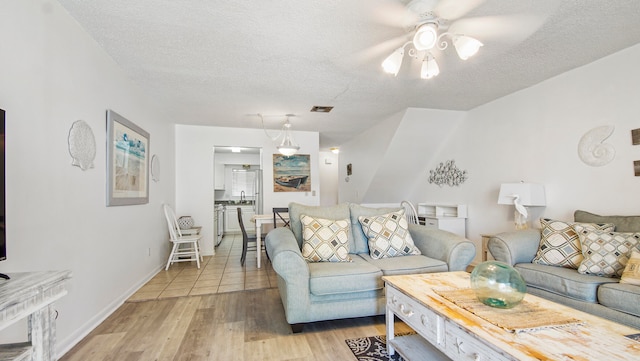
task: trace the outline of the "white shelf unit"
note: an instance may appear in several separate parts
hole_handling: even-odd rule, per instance
[[[435,228],[451,232],[466,238],[466,229],[467,205],[459,204],[447,204],[425,203],[418,203],[418,216],[421,223],[428,227]]]

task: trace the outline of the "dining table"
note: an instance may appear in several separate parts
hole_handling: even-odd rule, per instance
[[[267,224],[273,224],[275,215],[272,213],[270,214],[257,214],[252,216],[251,221],[255,223],[256,231],[256,249],[258,250],[257,255],[257,268],[261,268],[261,254],[260,250],[261,250],[262,239],[261,235],[262,231],[262,225]],[[289,221],[289,213],[280,213],[283,219]]]

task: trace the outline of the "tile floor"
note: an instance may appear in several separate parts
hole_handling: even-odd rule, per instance
[[[215,256],[206,256],[199,270],[194,262],[185,262],[172,264],[167,271],[162,270],[127,300],[131,302],[177,297],[238,291],[253,289],[273,288],[277,287],[277,277],[264,251],[262,251],[261,268],[256,267],[257,263],[255,251],[248,251],[244,267],[239,263],[242,251],[242,234],[233,234],[225,236],[217,248]]]

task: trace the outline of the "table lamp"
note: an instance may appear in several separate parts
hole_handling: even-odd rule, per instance
[[[501,184],[499,196],[498,200],[498,204],[514,205],[515,209],[514,218],[516,229],[527,229],[528,227],[527,219],[528,215],[527,206],[545,206],[546,204],[544,185],[529,183],[519,182],[521,183],[507,183]]]

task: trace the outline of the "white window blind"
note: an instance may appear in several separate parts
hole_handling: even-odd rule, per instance
[[[244,170],[234,169],[232,173],[232,196],[241,196],[241,192],[244,191],[246,196],[254,196],[254,189],[255,179],[256,175],[254,171],[248,171]]]

